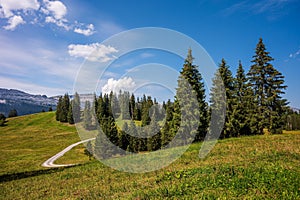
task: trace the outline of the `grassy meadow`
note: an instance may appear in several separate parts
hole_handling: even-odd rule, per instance
[[[83,153],[84,149],[82,145],[73,149],[58,160],[56,164],[67,163],[81,163],[77,166],[53,169],[43,168],[40,164],[69,145],[80,140],[74,126],[56,122],[54,112],[17,117],[10,119],[5,127],[0,127],[0,199],[219,199],[300,199],[300,131],[286,132],[281,135],[268,135],[234,138],[219,141],[205,159],[199,159],[198,154],[202,143],[192,144],[182,157],[167,167],[154,172],[136,174],[121,172],[110,168],[95,160],[91,160]]]

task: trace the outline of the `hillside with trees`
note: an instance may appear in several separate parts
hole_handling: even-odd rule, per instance
[[[95,130],[100,126],[100,131],[106,135],[106,139],[99,133],[95,142],[89,144],[89,151],[99,157],[106,157],[102,147],[109,145],[107,139],[113,144],[128,152],[154,151],[165,147],[177,134],[181,135],[176,142],[180,145],[184,145],[189,141],[198,142],[203,140],[209,132],[221,132],[220,138],[238,137],[248,135],[259,135],[267,133],[274,134],[280,134],[284,129],[289,130],[299,129],[299,114],[289,109],[287,100],[282,97],[287,86],[284,83],[284,77],[272,64],[273,59],[260,38],[255,50],[249,72],[247,74],[241,61],[238,62],[237,71],[233,74],[225,59],[222,59],[215,74],[210,92],[209,102],[206,101],[204,82],[197,66],[193,64],[192,50],[189,49],[178,79],[178,83],[174,100],[158,103],[154,97],[144,95],[140,98],[126,91],[121,91],[117,94],[114,93],[95,95],[93,101],[84,102],[85,107],[81,109],[80,95],[76,93],[71,101],[68,94],[59,98],[56,114],[56,119],[61,122],[80,123],[88,131]],[[122,127],[116,125],[123,120]],[[120,154],[120,152],[113,152],[113,154]]]

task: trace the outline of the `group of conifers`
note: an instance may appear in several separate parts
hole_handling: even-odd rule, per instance
[[[60,98],[57,106],[56,117],[58,121],[72,123],[79,122],[87,130],[93,130],[100,126],[101,130],[112,143],[127,151],[134,152],[157,150],[168,144],[178,132],[193,130],[192,135],[195,142],[203,140],[207,134],[217,131],[221,132],[220,138],[238,137],[244,135],[254,135],[267,133],[280,134],[286,127],[288,114],[293,114],[287,105],[287,100],[282,97],[287,86],[284,83],[284,77],[272,64],[273,59],[267,51],[262,39],[260,38],[248,73],[246,73],[240,60],[234,77],[226,61],[222,59],[212,81],[212,86],[210,90],[210,101],[206,102],[205,88],[202,76],[197,66],[193,64],[192,50],[190,48],[179,76],[174,101],[169,100],[160,104],[153,97],[145,95],[141,98],[135,98],[134,94],[125,91],[118,94],[112,93],[98,96],[94,95],[94,102],[86,101],[83,112],[80,109],[80,98],[77,92],[71,102],[67,94]],[[105,157],[105,153],[98,148],[103,142],[99,134],[94,144],[88,143],[89,151]],[[183,112],[187,116],[196,116],[195,121],[182,119]],[[121,127],[117,127],[116,120],[126,120]],[[139,135],[152,135],[152,137],[133,137]],[[196,98],[197,102],[189,101],[192,97]],[[187,89],[186,82],[191,89],[192,93]]]

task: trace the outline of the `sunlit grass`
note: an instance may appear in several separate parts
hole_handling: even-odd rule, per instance
[[[48,170],[43,168],[39,164],[79,139],[74,127],[56,122],[53,113],[45,113],[22,118],[11,119],[5,129],[0,129],[1,145],[1,166],[0,199],[219,199],[300,199],[300,131],[286,132],[281,135],[269,135],[233,138],[219,141],[208,155],[202,160],[198,156],[202,143],[192,144],[180,158],[168,166],[157,171],[139,174],[121,172],[110,168],[95,159],[88,162],[88,157],[83,154],[83,145],[76,147],[56,162],[59,163],[86,163],[75,167]],[[20,173],[13,175],[14,172]]]

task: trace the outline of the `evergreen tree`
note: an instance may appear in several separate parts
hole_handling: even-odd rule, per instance
[[[61,110],[59,114],[60,114],[59,117],[59,121],[62,122],[68,122],[68,114],[70,101],[68,93],[67,95],[66,93],[62,99]]]
[[[130,98],[130,102],[129,106],[130,112],[130,116],[132,120],[136,119],[135,114],[135,107],[136,103],[135,102],[135,97],[133,93]]]
[[[73,115],[74,121],[75,123],[80,122],[81,114],[80,110],[81,110],[80,96],[79,95],[77,92],[75,92],[73,102],[72,100],[72,105]]]
[[[131,120],[130,123],[128,131],[129,141],[128,149],[130,152],[134,152],[134,153],[138,152],[139,148],[139,142],[137,137],[136,137],[138,134],[137,128],[134,122],[134,121]]]
[[[232,118],[233,129],[231,134],[233,137],[237,137],[241,135],[250,135],[251,133],[251,122],[253,114],[253,102],[252,100],[253,96],[251,88],[249,86],[248,81],[246,77],[245,72],[241,63],[240,61],[239,64],[234,82],[233,99],[232,104],[233,102],[232,109],[233,107]]]
[[[125,91],[124,90],[124,94],[123,92],[122,94],[120,90],[119,98],[121,114],[121,119],[126,120],[132,119],[130,117],[129,108],[130,96],[129,92]]]
[[[92,128],[92,113],[91,108],[90,101],[86,101],[85,104],[83,115],[83,127],[87,130],[91,130]]]
[[[274,60],[269,54],[267,51],[261,37],[256,47],[255,54],[252,61],[253,65],[252,65],[248,74],[250,82],[254,92],[254,99],[257,105],[257,112],[256,117],[259,122],[258,125],[258,129],[261,134],[263,134],[263,129],[266,128],[272,133],[281,133],[284,125],[284,113],[286,110],[287,101],[280,96],[285,93],[282,91],[288,87],[284,85],[284,77],[281,73],[276,70],[270,62]]]
[[[73,101],[73,99],[69,105],[68,116],[67,115],[68,121],[69,124],[74,124],[73,111],[72,107]]]
[[[100,127],[100,132],[96,138],[95,148],[95,152],[98,157],[101,158],[109,158],[119,153],[120,153],[117,148],[116,146],[119,146],[119,139],[118,135],[119,135],[116,124],[115,123],[113,118],[109,116],[101,121]]]
[[[106,120],[102,122],[101,127],[102,130],[106,135],[111,142],[112,143],[115,145],[118,145],[119,143],[118,132],[117,127],[114,120],[110,115]]]
[[[105,108],[103,98],[101,93],[99,97],[98,96],[97,104],[97,108],[96,115],[99,123],[101,123],[102,119],[103,117],[104,119],[105,113]]]
[[[234,121],[233,116],[233,103],[234,99],[233,98],[234,84],[234,80],[232,76],[232,74],[229,68],[229,67],[224,59],[222,59],[218,69],[220,77],[221,77],[223,81],[223,85],[225,90],[226,104],[226,111],[225,122],[223,130],[221,134],[221,138],[227,138],[233,136],[231,135],[234,130],[234,126],[233,121]]]
[[[127,135],[129,128],[127,122],[125,122],[122,128],[122,131],[119,132],[119,142],[118,146],[122,149],[126,151],[128,148],[129,143],[129,139],[128,139]]]
[[[170,130],[169,131],[169,135],[167,135],[167,138],[174,138],[174,136],[178,133],[181,123],[181,111],[182,109],[176,95],[174,98],[175,98],[173,106],[173,110],[171,123],[169,123]],[[178,143],[180,144],[180,140]],[[164,142],[165,144],[165,141]]]
[[[148,134],[149,136],[151,135],[153,137],[149,137],[147,140],[147,150],[149,151],[153,151],[157,150],[161,148],[161,134],[159,125],[156,118],[156,114],[155,111],[152,115],[151,120],[149,127],[147,127]]]
[[[172,140],[173,136],[170,129],[172,127],[173,111],[174,113],[172,102],[171,104],[170,98],[167,103],[168,104],[163,104],[163,107],[166,111],[166,117],[165,115],[164,125],[161,131],[161,146],[165,146]]]
[[[4,126],[6,121],[6,118],[4,114],[0,113],[0,126]]]
[[[60,119],[62,111],[62,98],[60,95],[58,102],[56,112],[56,120],[59,121],[60,121]]]
[[[294,112],[291,108],[287,110],[286,117],[285,116],[286,122],[285,129],[289,131],[296,130],[300,130],[300,113],[295,111]]]
[[[209,137],[214,138],[216,138],[221,132],[221,137],[225,137],[223,132],[225,123],[226,107],[226,91],[225,89],[223,80],[218,69],[215,73],[214,77],[212,81],[212,86],[210,92],[210,110],[211,116],[209,133]]]
[[[117,119],[120,115],[121,113],[119,101],[117,97],[114,93],[111,93],[110,97],[111,103],[112,113],[115,119]]]
[[[17,117],[18,115],[17,110],[15,109],[13,109],[9,111],[8,118]]]
[[[146,126],[150,124],[151,119],[149,115],[150,108],[152,107],[153,103],[152,99],[149,95],[146,100],[146,96],[144,95],[142,103],[142,116],[141,114],[142,127]]]
[[[134,111],[134,120],[142,121],[141,120],[141,114],[142,116],[141,111],[141,104],[139,100],[139,98],[137,98],[137,99]]]
[[[186,112],[187,115],[194,113],[192,115],[198,116],[200,120],[195,119],[195,121],[188,120],[186,123],[186,130],[191,129],[195,123],[199,123],[198,129],[195,135],[195,141],[199,141],[204,138],[207,132],[208,124],[208,115],[207,104],[205,101],[205,90],[203,80],[197,66],[192,63],[194,59],[192,55],[192,50],[189,48],[188,53],[187,58],[186,58],[178,80],[178,87],[176,91],[176,95],[174,103],[174,112],[177,113],[173,115],[174,119],[173,129],[175,132],[180,123],[180,116],[183,114],[182,111]],[[196,97],[197,102],[192,102],[193,96],[197,96]],[[191,87],[189,92],[187,91],[187,87]],[[192,91],[193,94],[187,94]],[[187,101],[185,102],[179,102],[181,101]],[[186,85],[189,84],[189,86]]]

